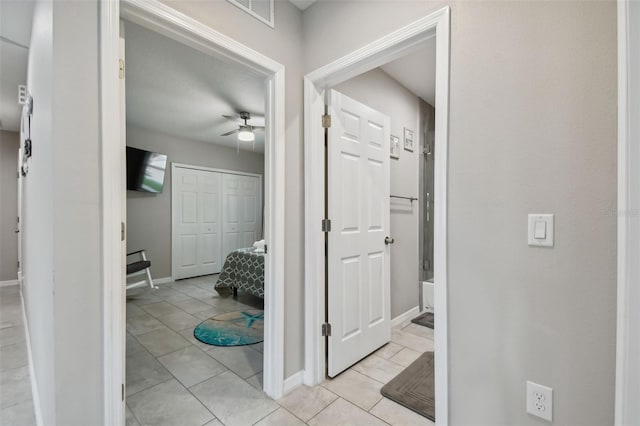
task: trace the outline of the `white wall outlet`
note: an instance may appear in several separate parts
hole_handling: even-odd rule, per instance
[[[527,406],[526,411],[530,414],[542,418],[551,422],[552,421],[553,401],[553,390],[551,388],[528,381],[526,383],[526,404]]]

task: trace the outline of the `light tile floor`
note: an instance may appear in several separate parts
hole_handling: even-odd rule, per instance
[[[402,324],[393,330],[392,341],[336,378],[313,388],[301,386],[278,401],[272,400],[262,392],[262,344],[239,347],[214,347],[199,342],[193,336],[193,329],[201,321],[217,314],[251,308],[262,308],[260,299],[240,294],[237,300],[221,297],[212,289],[217,276],[206,276],[161,285],[158,290],[144,289],[129,290],[127,300],[127,426],[140,425],[168,426],[213,425],[239,426],[260,425],[433,425],[431,421],[383,397],[379,389],[425,351],[433,350],[433,330],[410,323]]]
[[[36,424],[32,395],[28,363],[28,359],[22,311],[22,304],[18,286],[0,287],[0,425],[29,426]]]

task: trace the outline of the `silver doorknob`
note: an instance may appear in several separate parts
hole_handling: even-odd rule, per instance
[[[387,236],[384,241],[385,243],[385,245],[393,244],[395,240],[394,239]]]

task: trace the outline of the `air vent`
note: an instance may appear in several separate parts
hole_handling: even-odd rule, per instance
[[[274,29],[274,0],[227,0],[228,2],[233,4]]]

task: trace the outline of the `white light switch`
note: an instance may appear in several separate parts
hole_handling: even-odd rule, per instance
[[[553,228],[554,214],[528,214],[528,245],[533,246],[540,246],[553,247],[554,244],[553,239]]]

